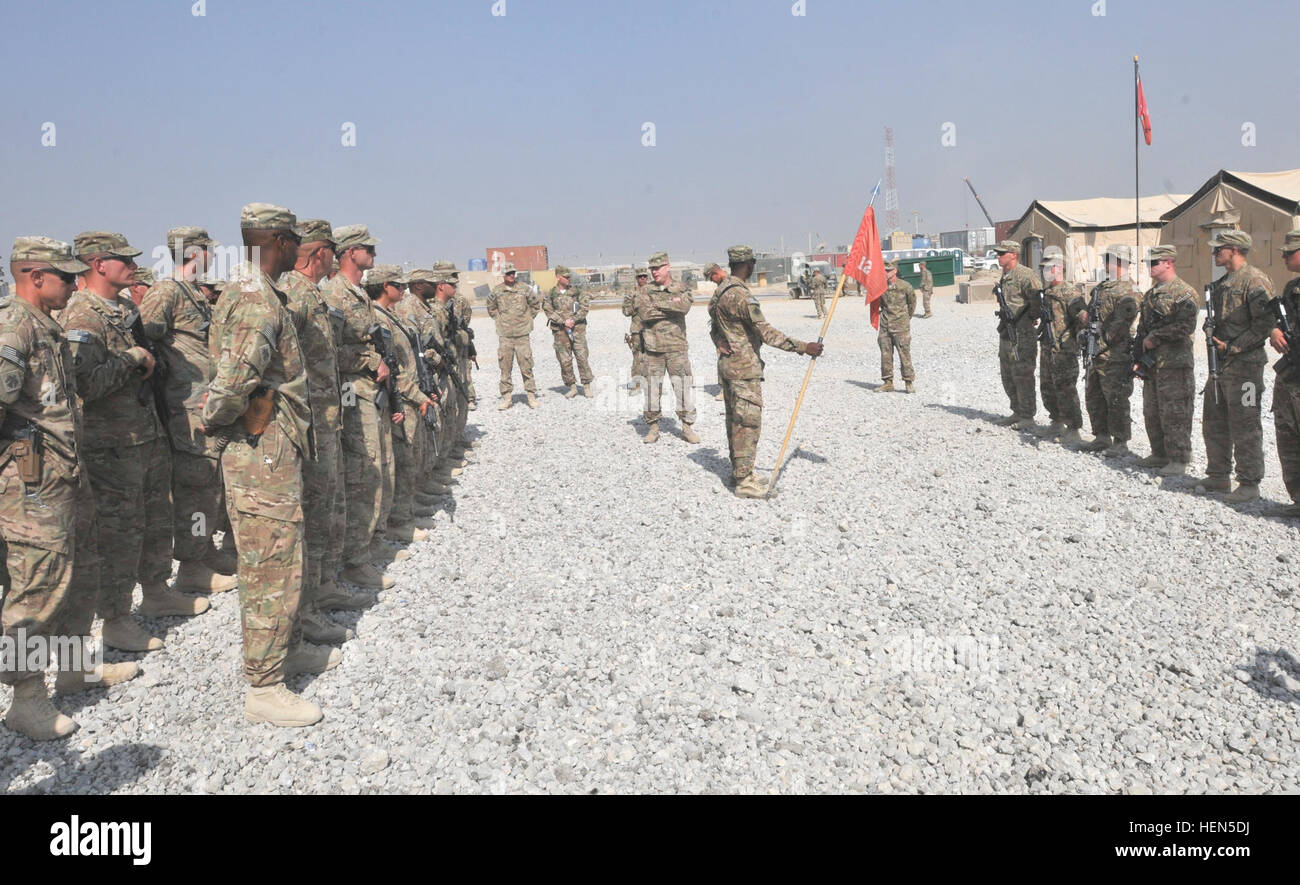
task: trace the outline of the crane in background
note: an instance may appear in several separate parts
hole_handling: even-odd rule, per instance
[[[965,177],[964,180],[977,202],[980,208],[987,220],[990,227],[996,228],[996,224],[984,205],[980,197],[970,181],[969,177]]]

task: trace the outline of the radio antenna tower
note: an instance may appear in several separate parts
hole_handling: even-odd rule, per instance
[[[885,221],[886,229],[890,234],[900,229],[901,222],[896,177],[895,152],[894,134],[892,128],[885,127],[885,155],[886,175],[885,208],[886,212]]]

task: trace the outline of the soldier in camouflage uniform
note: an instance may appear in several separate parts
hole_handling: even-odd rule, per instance
[[[464,455],[473,446],[464,436],[469,410],[473,403],[474,392],[471,382],[470,350],[473,338],[473,331],[469,323],[472,313],[472,300],[459,289],[459,273],[453,261],[441,260],[434,262],[433,269],[437,277],[436,300],[445,308],[448,323],[445,336],[456,358],[458,374],[465,386],[469,399],[467,403],[457,390],[455,398],[457,405],[454,410],[457,418],[454,428],[451,450],[446,463],[452,467],[464,468],[469,465]]]
[[[202,593],[222,593],[238,587],[233,549],[218,551],[211,540],[215,531],[226,528],[224,495],[219,468],[219,457],[211,441],[199,431],[201,402],[212,370],[208,342],[212,306],[196,281],[211,263],[211,250],[219,244],[201,227],[177,227],[167,232],[166,242],[173,251],[175,272],[172,279],[154,282],[140,303],[140,315],[145,336],[156,343],[167,367],[164,394],[170,414],[165,429],[172,452],[172,555],[180,564],[174,589]]]
[[[487,313],[494,319],[499,340],[498,356],[500,372],[499,391],[503,399],[497,408],[504,410],[511,407],[513,390],[512,373],[513,364],[517,359],[530,408],[537,408],[536,389],[533,373],[533,360],[529,336],[536,316],[541,312],[540,299],[529,287],[517,281],[516,268],[511,262],[502,267],[503,283],[492,289],[487,300]]]
[[[329,222],[321,219],[300,219],[297,232],[301,239],[294,267],[278,281],[305,361],[316,456],[303,458],[304,576],[297,626],[304,638],[314,643],[336,643],[348,640],[350,631],[329,618],[321,601],[348,605],[354,602],[337,584],[346,529],[346,509],[343,484],[346,468],[340,443],[342,423],[335,328],[342,325],[342,314],[326,305],[318,284],[333,260],[335,243]]]
[[[1037,402],[1034,374],[1038,354],[1035,328],[1040,314],[1042,283],[1036,273],[1020,264],[1019,245],[1013,241],[1003,241],[994,247],[1002,274],[999,284],[1011,315],[1012,325],[1001,332],[999,354],[1003,387],[1009,398],[1012,415],[996,422],[1023,431],[1034,431]]]
[[[633,355],[630,380],[626,386],[628,390],[635,391],[640,389],[646,374],[644,362],[644,351],[641,322],[636,313],[635,305],[637,297],[649,286],[649,273],[646,268],[634,267],[636,289],[623,297],[622,311],[625,316],[630,317],[629,333],[624,337]]]
[[[1285,516],[1300,516],[1300,370],[1293,368],[1278,373],[1273,393],[1272,408],[1274,418],[1278,453],[1284,481],[1293,502],[1282,511]],[[1286,283],[1280,299],[1290,323],[1293,335],[1300,331],[1300,276]],[[1291,230],[1286,236],[1282,250],[1284,261],[1289,271],[1300,275],[1300,230]],[[1271,343],[1275,351],[1284,354],[1290,353],[1290,347],[1280,328],[1275,328],[1271,333]],[[1300,353],[1291,354],[1291,360],[1300,360]]]
[[[1050,314],[1049,332],[1040,324],[1040,333],[1051,340],[1041,345],[1039,369],[1042,400],[1052,422],[1038,432],[1044,438],[1060,438],[1060,443],[1066,447],[1079,446],[1082,416],[1077,388],[1080,355],[1077,334],[1080,330],[1079,314],[1085,306],[1079,287],[1064,281],[1064,256],[1059,247],[1049,247],[1044,251],[1042,269],[1045,288],[1042,295],[1043,323]]]
[[[1230,503],[1246,503],[1259,498],[1259,484],[1264,475],[1261,404],[1263,389],[1263,370],[1267,361],[1263,347],[1275,324],[1269,301],[1274,297],[1271,278],[1247,262],[1253,239],[1244,231],[1230,230],[1218,233],[1210,242],[1216,265],[1225,269],[1227,274],[1214,283],[1210,294],[1216,309],[1217,324],[1213,337],[1220,354],[1221,379],[1209,379],[1203,395],[1203,434],[1207,455],[1207,476],[1199,485],[1207,491],[1227,491],[1231,486],[1230,476],[1235,462],[1239,487],[1225,498]]]
[[[156,281],[153,271],[148,268],[137,267],[133,275],[129,289],[129,293],[132,301],[138,308],[141,304],[144,296],[148,290]]]
[[[818,318],[823,318],[826,312],[827,279],[820,269],[816,269],[813,273],[809,284],[811,297],[815,306]]]
[[[376,324],[372,302],[361,286],[362,274],[373,266],[377,242],[364,225],[350,225],[333,230],[341,270],[320,290],[328,306],[343,315],[336,328],[343,430],[340,438],[345,462],[346,527],[343,554],[343,579],[365,589],[387,589],[395,585],[395,580],[374,567],[371,544],[382,524],[379,517],[389,509],[393,486],[392,413],[381,413],[375,402],[379,387],[387,380],[389,370],[377,353],[370,335]]]
[[[1194,364],[1192,339],[1199,311],[1194,290],[1175,274],[1177,251],[1174,245],[1159,245],[1149,249],[1148,260],[1154,286],[1144,295],[1136,337],[1141,343],[1143,354],[1154,361],[1154,366],[1147,370],[1143,388],[1145,425],[1152,450],[1151,455],[1140,462],[1140,467],[1161,468],[1161,476],[1180,476],[1186,473],[1191,454],[1191,436],[1194,413]]]
[[[931,304],[934,288],[933,275],[929,270],[926,262],[922,261],[920,264],[920,287],[923,298],[924,313],[921,318],[932,318]]]
[[[710,312],[720,290],[721,282],[727,278],[728,272],[720,267],[716,262],[710,262],[703,269],[704,278],[716,286],[708,308]],[[715,401],[724,401],[725,397],[720,378],[719,381],[720,390],[715,396]]]
[[[434,271],[452,274],[457,287],[454,296],[456,317],[459,328],[458,338],[462,339],[462,365],[460,373],[469,397],[466,411],[477,410],[477,398],[471,368],[470,350],[474,337],[474,332],[471,325],[474,300],[472,296],[460,290],[458,284],[458,273],[453,262],[445,261],[435,262]]]
[[[426,440],[423,462],[418,471],[418,484],[413,503],[422,508],[436,507],[438,497],[450,493],[450,487],[435,476],[449,460],[454,430],[449,403],[459,396],[452,388],[439,349],[447,350],[443,334],[446,323],[445,313],[439,304],[437,314],[431,305],[437,303],[435,296],[440,275],[431,269],[413,269],[406,274],[408,293],[394,308],[393,313],[405,324],[416,331],[423,346],[420,356],[433,374],[439,417],[437,427],[425,427]]]
[[[424,458],[426,420],[435,410],[435,402],[420,389],[415,347],[411,340],[417,336],[393,311],[404,295],[407,281],[397,265],[376,265],[366,276],[366,288],[374,303],[377,318],[384,332],[385,346],[398,365],[395,375],[395,387],[399,402],[394,405],[401,410],[402,420],[393,425],[395,476],[393,504],[383,531],[387,538],[410,543],[427,539],[427,532],[414,524],[415,517],[431,515],[433,511],[415,507],[414,494],[420,477],[418,472]]]
[[[685,318],[692,305],[691,294],[671,278],[671,266],[666,252],[657,252],[647,261],[654,282],[638,293],[635,300],[635,309],[642,326],[642,339],[644,343],[647,390],[644,417],[649,429],[642,442],[655,443],[659,436],[660,405],[663,375],[667,372],[676,397],[678,417],[682,427],[682,438],[689,443],[697,443],[701,440],[692,427],[697,417],[693,396],[693,373],[689,358]]]
[[[153,651],[164,645],[131,616],[132,592],[138,579],[144,593],[140,613],[153,616],[198,614],[210,607],[206,599],[186,596],[170,589],[172,528],[171,453],[155,404],[150,379],[155,369],[153,356],[132,337],[140,313],[123,290],[130,286],[139,252],[120,234],[92,230],[78,235],[73,246],[78,256],[90,268],[83,275],[87,287],[72,298],[60,318],[70,345],[84,417],[84,456],[98,508],[96,523],[98,547],[107,554],[101,562],[98,611],[104,619],[104,644],[126,651]]]
[[[64,309],[74,288],[74,275],[88,268],[73,257],[71,246],[43,237],[18,237],[9,256],[15,292],[0,302],[0,551],[4,551],[4,592],[0,599],[0,625],[6,638],[21,649],[27,638],[46,637],[58,648],[57,692],[66,693],[126,681],[139,673],[136,663],[105,664],[96,672],[92,652],[80,643],[90,630],[96,602],[99,567],[94,529],[95,505],[85,466],[80,460],[81,417],[70,348],[50,312]],[[24,667],[0,670],[0,681],[13,686],[13,700],[5,719],[6,726],[34,740],[60,739],[76,730],[78,724],[55,708],[47,695],[43,671],[32,672]]]
[[[240,223],[242,239],[251,259],[234,268],[213,315],[209,349],[216,369],[202,411],[204,432],[219,442],[228,511],[241,561],[239,570],[244,677],[248,684],[245,702],[246,719],[281,726],[307,726],[321,720],[321,708],[288,690],[283,679],[296,673],[321,672],[338,665],[340,651],[292,640],[299,611],[303,580],[302,461],[314,456],[311,409],[305,363],[285,294],[272,281],[294,268],[300,243],[295,216],[285,208],[257,202],[242,208]]]
[[[1085,400],[1094,439],[1082,448],[1086,451],[1103,451],[1106,457],[1122,457],[1129,454],[1128,441],[1131,437],[1130,400],[1134,386],[1130,348],[1133,324],[1139,313],[1137,294],[1128,276],[1131,265],[1131,249],[1124,244],[1108,247],[1105,254],[1107,280],[1094,287],[1085,310],[1080,315],[1080,322],[1086,325],[1091,321],[1091,311],[1096,310],[1101,332],[1100,351],[1089,369],[1085,385]]]
[[[552,331],[555,353],[560,366],[563,382],[568,388],[564,397],[573,399],[578,393],[573,364],[576,357],[578,366],[578,377],[581,381],[585,396],[590,399],[593,395],[592,384],[594,377],[590,367],[586,336],[590,297],[581,287],[571,285],[571,270],[562,264],[555,268],[556,285],[551,288],[543,300],[542,305]]]
[[[913,393],[915,376],[910,351],[910,320],[914,312],[917,298],[915,291],[907,282],[898,277],[897,263],[892,261],[885,264],[888,285],[880,300],[880,321],[878,340],[881,356],[881,371],[883,383],[875,392],[893,392],[894,353],[897,349],[903,379],[908,393]]]
[[[760,353],[762,344],[815,357],[823,354],[821,343],[804,343],[788,337],[770,325],[764,317],[756,297],[751,294],[746,282],[753,272],[755,258],[751,246],[733,246],[727,250],[731,273],[720,285],[709,305],[710,336],[718,352],[718,373],[723,385],[729,453],[736,496],[761,499],[767,492],[766,484],[754,475],[753,467],[761,430],[763,362]]]

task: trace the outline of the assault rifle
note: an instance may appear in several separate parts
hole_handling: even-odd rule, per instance
[[[1087,310],[1089,320],[1080,336],[1080,348],[1082,353],[1085,372],[1090,368],[1093,362],[1100,352],[1101,329],[1099,317],[1100,307],[1100,286],[1096,286],[1092,292]]]
[[[400,369],[393,347],[391,330],[377,322],[367,331],[375,350],[389,369],[388,378],[379,389],[374,399],[374,403],[384,414],[391,414],[401,409],[401,404],[396,385],[396,377]]]
[[[133,312],[130,332],[136,345],[146,350],[154,358],[154,369],[149,378],[142,381],[137,393],[137,399],[141,406],[148,407],[151,400],[161,422],[166,425],[171,417],[164,393],[169,370],[161,348],[157,342],[148,338],[145,334],[141,317],[138,310]]]
[[[442,370],[450,379],[461,397],[468,403],[471,399],[465,386],[455,366],[455,357],[446,345],[438,343],[436,339],[432,339],[429,344],[438,354],[442,362]]]
[[[1285,306],[1280,296],[1274,298],[1269,302],[1276,318],[1276,326],[1283,333],[1287,346],[1287,352],[1272,366],[1280,379],[1294,382],[1297,378],[1297,365],[1295,359],[1296,338]]]
[[[1218,402],[1218,389],[1221,370],[1218,348],[1214,341],[1218,320],[1212,297],[1212,287],[1207,285],[1205,289],[1206,319],[1204,327],[1207,347],[1207,360],[1209,372],[1209,382],[1213,386],[1216,405]]]
[[[1030,306],[1028,300],[1017,314],[1013,316],[1007,303],[1000,282],[993,290],[999,306],[995,314],[999,319],[997,330],[1000,335],[1006,331],[1012,343],[1014,348],[1018,346],[1016,326],[1028,310]]]
[[[1056,350],[1058,342],[1055,337],[1053,328],[1054,324],[1054,318],[1050,300],[1045,293],[1041,294],[1039,339],[1043,346],[1052,351]]]

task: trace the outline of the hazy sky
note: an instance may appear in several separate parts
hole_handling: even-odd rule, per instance
[[[382,242],[379,261],[468,260],[491,246],[546,244],[552,261],[625,261],[664,247],[681,260],[712,260],[729,244],[806,246],[810,231],[832,244],[849,242],[873,186],[883,174],[883,128],[894,127],[902,227],[911,231],[913,209],[929,232],[983,223],[961,179],[969,174],[996,219],[1017,218],[1031,201],[1133,194],[1132,55],[1140,54],[1156,143],[1142,149],[1144,192],[1191,192],[1219,168],[1262,171],[1300,167],[1300,132],[1295,121],[1295,4],[1268,0],[1150,2],[1077,0],[892,3],[806,0],[798,17],[793,0],[334,2],[330,0],[204,0],[206,16],[193,16],[194,0],[7,2],[0,42],[5,100],[0,141],[0,253],[21,233],[70,239],[84,228],[117,229],[148,251],[176,224],[206,225],[221,242],[237,241],[239,208],[248,201],[274,202],[336,224],[367,223]],[[355,124],[356,147],[341,145],[344,123]],[[1255,126],[1256,147],[1242,146],[1242,125]],[[41,145],[46,122],[55,124],[55,146]],[[955,146],[941,144],[946,123],[955,125]],[[654,124],[655,146],[642,146],[646,122]]]

